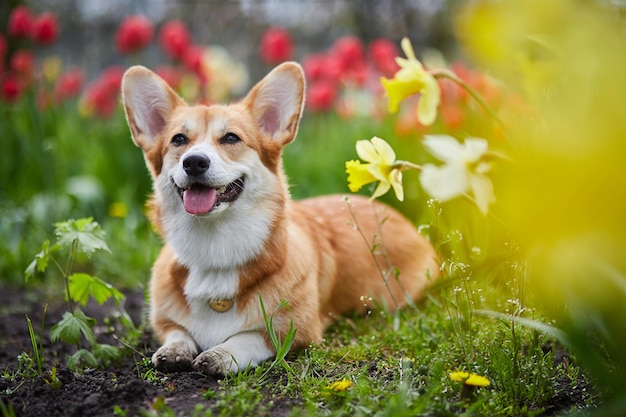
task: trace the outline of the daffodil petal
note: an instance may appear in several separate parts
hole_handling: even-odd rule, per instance
[[[371,197],[371,200],[375,199],[387,193],[391,187],[390,183],[387,181],[380,181],[379,184],[374,192]]]
[[[401,48],[405,54],[406,57],[410,60],[416,60],[416,57],[410,40],[408,37],[404,37],[401,41]]]
[[[388,79],[383,77],[381,79],[381,83],[386,92],[389,99],[388,108],[391,113],[397,112],[399,108],[399,104],[406,98],[412,95],[419,93],[422,87],[421,83],[417,83],[413,80]]]
[[[470,188],[474,197],[476,203],[480,211],[485,215],[488,213],[489,205],[495,201],[492,182],[487,176],[473,173],[470,173],[468,179]]]
[[[438,167],[431,164],[425,164],[420,174],[420,182],[425,191],[431,196],[442,201],[446,201],[461,195],[468,189],[468,181],[467,174],[463,166],[459,164],[448,164]]]
[[[362,161],[369,162],[376,162],[379,158],[378,154],[374,145],[371,141],[367,140],[360,140],[356,142],[356,148],[357,154]]]
[[[437,116],[437,111],[440,101],[440,90],[437,81],[431,76],[425,84],[419,101],[417,110],[418,120],[425,126],[431,125],[435,120]]]
[[[371,140],[371,142],[375,148],[376,152],[382,160],[383,163],[387,165],[392,165],[396,159],[396,155],[393,149],[384,139],[374,136]]]
[[[360,190],[364,185],[368,184],[377,180],[368,170],[370,164],[361,164],[360,161],[356,161],[352,160],[346,162],[346,173],[348,173],[348,185],[351,192],[356,192]]]
[[[381,164],[377,163],[373,163],[368,165],[368,171],[376,180],[377,181],[387,181],[387,172],[384,171],[384,167]]]
[[[487,152],[488,148],[488,143],[486,139],[480,138],[471,137],[464,140],[463,146],[465,147],[465,152],[467,160],[473,162],[477,161]]]
[[[448,135],[426,135],[423,144],[427,151],[438,159],[445,162],[450,161],[459,161],[463,156],[463,146],[455,139]]]
[[[393,189],[397,199],[400,201],[404,201],[404,193],[402,181],[402,172],[398,169],[393,169],[389,176],[389,181]]]

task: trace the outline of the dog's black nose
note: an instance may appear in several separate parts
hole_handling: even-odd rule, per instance
[[[199,176],[206,172],[210,165],[210,159],[206,156],[197,154],[193,154],[186,157],[183,161],[183,168],[186,173],[190,176]]]

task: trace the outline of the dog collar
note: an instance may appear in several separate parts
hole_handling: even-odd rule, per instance
[[[216,300],[209,300],[209,306],[215,311],[219,313],[223,313],[229,311],[232,307],[234,303],[234,299],[220,299]]]

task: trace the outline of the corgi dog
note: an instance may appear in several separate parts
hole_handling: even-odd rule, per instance
[[[367,312],[376,302],[392,311],[410,301],[419,299],[439,271],[435,251],[406,218],[390,207],[358,196],[327,196],[292,202],[281,160],[281,149],[295,139],[303,109],[306,82],[301,67],[295,63],[282,63],[265,76],[241,101],[226,105],[188,105],[162,79],[143,66],[128,68],[122,82],[123,103],[133,142],[141,148],[153,182],[153,194],[149,203],[151,221],[166,243],[153,266],[150,288],[150,321],[161,346],[151,358],[156,369],[170,371],[194,370],[215,375],[237,372],[276,356],[261,311],[261,299],[279,335],[285,336],[292,322],[296,332],[293,348],[305,348],[322,340],[324,330],[338,314]]]

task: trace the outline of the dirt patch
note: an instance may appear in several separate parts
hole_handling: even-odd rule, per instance
[[[130,416],[137,415],[140,411],[157,408],[163,403],[180,415],[189,415],[199,403],[206,408],[215,408],[215,403],[205,398],[207,391],[217,391],[221,388],[218,380],[194,372],[163,374],[154,371],[147,360],[157,347],[150,333],[146,331],[136,352],[106,370],[86,370],[81,373],[69,371],[65,365],[66,356],[74,352],[74,347],[61,343],[50,343],[49,328],[61,318],[65,308],[64,304],[58,303],[48,306],[45,316],[45,329],[43,341],[44,371],[56,367],[56,383],[49,375],[30,377],[15,376],[19,367],[18,356],[24,352],[32,356],[32,348],[25,315],[31,319],[36,333],[40,332],[44,311],[41,294],[37,297],[31,293],[0,286],[0,401],[11,404],[17,416],[105,416],[114,415],[116,406]],[[96,318],[101,325],[96,331],[100,343],[118,344],[108,326],[102,325],[105,317],[115,310],[115,306],[100,306],[88,304],[84,310],[87,315]],[[127,295],[124,307],[136,323],[140,322],[144,309],[144,295],[141,290]],[[297,402],[292,399],[273,399],[271,410],[272,415],[287,415]]]

